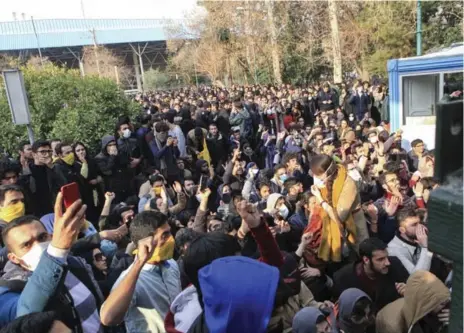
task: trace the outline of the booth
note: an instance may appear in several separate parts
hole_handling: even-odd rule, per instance
[[[460,43],[439,51],[421,56],[389,60],[387,66],[389,77],[389,90],[390,122],[392,130],[403,129],[403,148],[409,151],[411,141],[420,137],[425,143],[428,150],[435,149],[435,137],[436,103],[456,90],[463,90],[463,70],[464,44]]]

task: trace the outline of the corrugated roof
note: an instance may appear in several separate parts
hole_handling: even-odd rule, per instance
[[[161,41],[166,40],[166,35],[164,29],[167,24],[166,20],[148,19],[54,19],[50,20],[33,20],[38,36],[39,43],[41,48],[48,48],[87,45],[91,45],[94,43],[93,30],[98,44],[110,44],[151,41]],[[25,20],[23,21],[0,22],[0,51],[32,49],[37,48],[37,40],[34,33],[34,27],[31,20]]]

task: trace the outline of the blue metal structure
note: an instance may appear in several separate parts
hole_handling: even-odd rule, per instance
[[[403,76],[422,74],[431,74],[435,73],[443,75],[443,72],[462,71],[464,67],[464,45],[459,44],[438,52],[416,57],[389,60],[387,64],[387,68],[389,75],[389,95],[390,119],[391,129],[396,130],[403,126],[402,113],[402,106],[403,100],[401,94]]]
[[[168,25],[167,20],[151,19],[52,19],[48,20],[31,20],[4,22],[0,22],[0,51],[11,51],[20,50],[37,49],[38,45],[42,48],[55,48],[79,46],[92,45],[96,42],[98,44],[111,44],[130,43],[154,41],[163,41],[167,39],[164,28]],[[34,26],[37,33],[37,39],[34,33]]]

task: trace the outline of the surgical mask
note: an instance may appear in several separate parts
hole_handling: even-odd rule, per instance
[[[33,246],[28,253],[27,253],[20,258],[28,267],[29,271],[33,271],[37,268],[40,261],[42,255],[46,250],[48,246],[51,243],[48,241],[46,242],[38,243]]]
[[[8,223],[17,218],[25,215],[25,207],[24,203],[21,201],[3,208],[0,208],[0,219]]]
[[[358,181],[362,180],[362,177],[358,170],[354,169],[348,171],[348,175],[355,181],[357,182]]]
[[[123,137],[126,138],[130,138],[131,134],[131,130],[129,129],[125,129],[123,132]]]
[[[354,120],[354,116],[350,116],[349,119],[351,121],[353,121]]]
[[[222,200],[225,204],[229,204],[231,200],[231,194],[229,193],[223,193],[222,196]]]
[[[283,174],[279,176],[279,178],[282,183],[286,181],[288,178],[287,174]]]
[[[147,262],[149,264],[157,264],[161,262],[169,260],[173,258],[175,243],[174,237],[171,235],[165,243],[161,246],[156,248],[151,257]],[[139,250],[135,250],[132,254],[137,254]]]
[[[324,181],[317,177],[318,176],[313,176],[314,184],[315,185],[319,188],[324,188],[325,186]]]
[[[195,195],[195,196],[198,202],[201,202],[202,198],[203,197],[199,194]]]
[[[259,169],[252,169],[251,172],[255,175],[257,175],[259,171]]]
[[[370,137],[369,140],[372,144],[374,144],[378,142],[378,137],[376,136],[374,137]]]
[[[286,219],[287,218],[289,214],[289,210],[287,206],[286,205],[282,205],[279,209],[279,214],[282,218]]]
[[[71,153],[61,159],[66,163],[66,164],[71,166],[72,165],[73,165],[75,161],[75,157],[74,153]]]

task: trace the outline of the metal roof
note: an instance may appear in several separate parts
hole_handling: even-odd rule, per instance
[[[94,45],[94,34],[97,44],[110,44],[140,42],[155,41],[162,41],[167,39],[164,28],[169,25],[166,20],[154,19],[49,19],[47,20],[29,20],[5,22],[0,22],[0,51],[36,49],[39,43],[41,48],[50,48],[91,45]],[[38,38],[36,38],[34,31],[34,25],[36,30]]]

